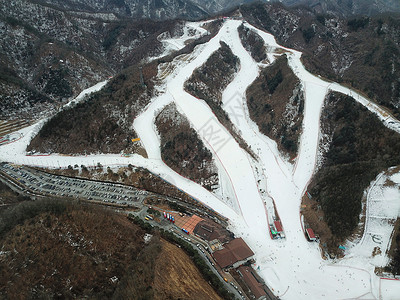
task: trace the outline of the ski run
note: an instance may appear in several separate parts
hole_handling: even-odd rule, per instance
[[[95,165],[99,162],[104,166],[118,167],[130,164],[148,169],[226,217],[230,219],[230,228],[238,237],[242,237],[255,253],[256,269],[274,293],[282,299],[400,299],[400,281],[382,279],[374,274],[374,266],[383,266],[388,263],[385,251],[390,245],[390,236],[394,226],[384,220],[396,220],[400,210],[400,174],[393,170],[380,174],[368,189],[366,228],[361,241],[346,244],[346,258],[338,260],[323,260],[317,243],[311,243],[306,240],[300,218],[301,199],[316,168],[320,131],[319,122],[325,96],[331,90],[349,95],[366,107],[389,128],[400,134],[400,123],[381,108],[353,90],[335,83],[325,81],[306,71],[300,60],[301,53],[278,45],[273,36],[246,24],[249,29],[255,31],[264,39],[270,64],[274,61],[278,49],[287,55],[290,67],[301,82],[305,96],[304,118],[298,156],[293,164],[279,152],[276,143],[261,133],[256,125],[249,117],[245,95],[247,87],[256,79],[264,65],[255,62],[249,53],[242,46],[237,29],[243,21],[227,19],[218,34],[207,43],[198,45],[190,55],[179,56],[167,66],[168,73],[158,74],[163,83],[157,87],[157,95],[140,115],[134,121],[133,126],[148,154],[148,159],[136,154],[129,157],[114,155],[63,156],[55,154],[44,156],[27,156],[25,150],[30,141],[42,126],[45,120],[19,131],[23,137],[17,141],[0,147],[0,160],[26,165],[56,168],[66,168],[70,165]],[[160,139],[154,122],[158,113],[169,103],[175,103],[177,108],[188,120],[212,154],[219,171],[220,188],[211,193],[199,185],[175,172],[161,160]],[[205,101],[192,96],[184,90],[184,83],[220,46],[220,41],[225,42],[240,60],[240,68],[233,80],[223,92],[222,99],[223,107],[243,138],[255,154],[256,159],[243,150],[218,120]],[[202,22],[190,22],[184,29],[181,38],[161,37],[167,52],[183,48],[187,38],[200,36],[207,33],[201,28]],[[274,204],[278,213],[285,232],[286,239],[271,240],[269,226],[274,215]],[[105,81],[83,92],[75,101],[79,101],[84,95],[103,88]],[[372,258],[371,254],[377,241],[382,245],[382,254]],[[395,183],[395,187],[383,185],[388,178]]]

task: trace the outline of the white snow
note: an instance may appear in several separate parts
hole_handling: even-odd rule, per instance
[[[69,107],[78,103],[82,101],[86,96],[91,94],[92,93],[100,90],[107,84],[109,80],[105,80],[105,81],[100,82],[93,86],[81,92],[77,97],[66,104],[65,103],[64,107]]]
[[[399,280],[381,279],[380,282],[380,291],[381,299],[390,300],[398,300],[399,298],[399,288],[400,282]]]
[[[319,139],[319,120],[324,98],[329,90],[338,91],[350,95],[378,116],[387,127],[400,133],[400,123],[382,109],[354,91],[335,83],[326,82],[306,71],[300,60],[301,53],[278,45],[273,36],[246,24],[251,30],[255,30],[263,38],[268,50],[268,58],[273,62],[276,49],[284,49],[288,57],[289,65],[299,78],[305,91],[305,103],[303,127],[298,157],[294,166],[279,153],[275,142],[260,133],[256,124],[250,120],[245,97],[245,90],[257,76],[262,65],[255,62],[242,46],[237,31],[241,21],[227,20],[216,36],[207,43],[199,46],[189,55],[190,59],[175,59],[172,70],[165,75],[158,94],[133,124],[150,158],[134,155],[125,158],[117,155],[63,156],[55,154],[47,156],[26,156],[25,149],[30,140],[41,126],[42,122],[21,130],[24,136],[21,140],[0,147],[0,160],[31,165],[38,165],[56,168],[71,165],[96,165],[98,161],[104,166],[132,165],[145,168],[165,179],[231,220],[231,229],[245,240],[255,253],[256,267],[266,282],[281,299],[393,299],[400,294],[400,281],[381,280],[374,273],[374,266],[386,262],[385,255],[371,259],[370,255],[372,244],[367,242],[368,236],[376,230],[381,230],[386,239],[381,242],[387,244],[390,227],[381,220],[395,217],[394,210],[398,205],[398,190],[388,189],[377,190],[373,187],[381,186],[378,179],[370,190],[368,201],[368,221],[365,236],[360,243],[351,247],[345,260],[323,260],[317,243],[307,242],[301,226],[299,210],[302,196],[315,169]],[[217,165],[222,183],[218,194],[211,193],[192,181],[176,173],[161,160],[160,140],[153,120],[161,109],[171,102],[175,103],[179,111],[185,115],[204,143],[212,152]],[[240,59],[241,69],[223,93],[223,106],[237,129],[256,155],[256,160],[242,149],[218,120],[205,102],[186,93],[183,88],[185,82],[196,68],[200,67],[220,45],[220,41],[226,42]],[[271,240],[268,230],[274,202],[286,234],[286,240]],[[400,175],[392,175],[392,180],[400,184]],[[390,204],[391,209],[384,208]]]
[[[163,52],[159,55],[157,57],[153,57],[149,58],[150,61],[168,55],[173,52],[184,48],[189,40],[197,39],[204,35],[208,34],[207,30],[202,27],[210,21],[202,21],[200,22],[186,22],[182,30],[182,35],[176,36],[171,37],[169,32],[164,32],[158,36],[158,40],[162,43],[163,47]]]
[[[391,234],[393,231],[395,222],[400,215],[400,173],[396,171],[393,175],[390,169],[388,174],[382,173],[377,176],[376,180],[372,182],[367,194],[366,219],[364,233],[360,241],[355,246],[350,242],[347,243],[346,258],[352,258],[363,259],[365,264],[378,267],[383,267],[388,265],[389,261],[386,254],[390,247],[391,243]],[[376,250],[380,250],[374,257],[372,254]]]

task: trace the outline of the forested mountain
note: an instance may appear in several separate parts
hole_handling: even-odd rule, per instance
[[[13,0],[1,3],[0,12],[0,118],[36,118],[45,112],[53,111],[68,99],[78,94],[84,89],[115,74],[126,67],[139,63],[143,59],[156,54],[162,49],[161,44],[156,38],[162,33],[180,29],[177,21],[166,21],[162,23],[148,20],[138,20],[134,21],[121,18],[112,13],[86,13],[68,10],[40,4],[35,2]]]
[[[339,16],[347,16],[368,15],[370,16],[382,13],[391,12],[400,12],[400,2],[395,0],[325,0],[280,0],[280,2],[286,5],[291,6],[295,6],[300,5],[308,7],[318,13],[326,13],[335,14]]]
[[[305,61],[311,69],[322,75],[335,79],[339,78],[352,83],[387,105],[395,108],[399,84],[393,80],[395,74],[390,73],[393,64],[395,73],[399,71],[397,58],[399,21],[394,16],[379,16],[366,18],[342,17],[350,15],[367,14],[389,11],[397,11],[400,7],[398,1],[315,1],[311,0],[303,1],[286,0],[281,2],[293,8],[271,3],[244,4],[251,1],[237,0],[233,1],[219,0],[208,1],[196,0],[160,0],[156,1],[120,0],[84,1],[80,0],[60,1],[42,0],[38,1],[13,0],[1,2],[0,10],[0,67],[0,118],[35,118],[46,112],[53,111],[68,98],[75,96],[83,89],[116,74],[124,68],[139,63],[142,59],[160,53],[162,47],[157,38],[162,32],[179,33],[179,21],[150,21],[176,18],[199,19],[244,3],[240,11],[251,22],[257,24],[274,34],[281,43],[305,52]],[[383,84],[375,81],[374,77],[385,78]],[[394,55],[391,62],[385,58]]]
[[[287,8],[280,4],[254,4],[242,6],[241,11],[245,19],[273,34],[279,43],[303,52],[302,60],[310,71],[338,82],[344,82],[363,92],[380,104],[388,107],[397,118],[400,113],[400,63],[400,18],[395,15],[380,15],[372,17],[363,16],[346,18],[327,14],[319,14],[311,11],[305,7]]]

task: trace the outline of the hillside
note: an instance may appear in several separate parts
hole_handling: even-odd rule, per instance
[[[218,22],[208,23],[208,29],[210,34],[198,37],[196,35],[187,37],[188,41],[181,49],[159,59],[142,64],[136,63],[131,66],[127,67],[111,80],[104,89],[86,98],[80,103],[66,107],[48,121],[30,143],[27,151],[36,151],[44,153],[54,152],[68,154],[96,153],[100,151],[104,153],[138,153],[147,156],[140,143],[132,142],[137,136],[132,126],[132,122],[144,109],[150,102],[151,98],[158,93],[154,88],[160,81],[159,67],[170,62],[176,57],[189,53],[198,45],[208,42],[216,33],[219,27]],[[143,85],[141,81],[141,72],[143,76]],[[133,56],[138,53],[133,52]]]
[[[257,26],[266,30],[274,35],[279,43],[303,52],[302,60],[309,71],[335,81],[340,82],[360,90],[378,103],[390,109],[396,117],[400,115],[400,84],[397,80],[400,76],[400,42],[399,38],[400,28],[400,19],[395,15],[382,15],[374,17],[353,17],[347,19],[329,14],[317,14],[304,7],[288,8],[278,4],[267,5],[259,4],[241,6],[241,11],[246,20]]]
[[[131,141],[138,136],[130,126],[136,115],[148,104],[153,92],[153,80],[156,74],[156,65],[150,64],[142,69],[147,86],[142,86],[140,81],[139,68],[135,67],[126,70],[111,80],[105,89],[90,96],[82,102],[64,109],[46,123],[38,134],[31,142],[27,150],[45,153],[54,152],[69,154],[95,153],[99,151],[106,153],[138,153],[146,155],[140,145]]]
[[[173,0],[161,0],[157,1],[153,0],[106,0],[96,1],[92,0],[88,1],[74,0],[67,1],[58,0],[54,1],[46,0],[37,1],[44,6],[50,5],[61,10],[67,10],[72,11],[77,14],[88,15],[99,15],[103,14],[113,16],[136,19],[147,19],[160,20],[180,18],[197,19],[208,15],[208,11],[200,5],[193,1],[181,0],[183,1]]]
[[[166,32],[174,37],[181,29],[181,22],[168,20],[179,18],[199,19],[229,9],[242,3],[240,11],[247,20],[273,33],[281,43],[304,52],[304,60],[310,70],[337,81],[343,81],[361,90],[396,112],[399,95],[397,81],[399,66],[398,34],[399,30],[398,16],[375,16],[378,12],[398,12],[399,4],[394,1],[379,1],[373,4],[348,0],[340,6],[332,1],[283,1],[294,8],[286,8],[278,4],[245,4],[252,1],[237,0],[233,1],[219,0],[207,1],[168,0],[79,1],[44,1],[11,0],[4,2],[0,9],[1,46],[3,50],[0,54],[0,109],[0,119],[36,119],[56,112],[61,105],[84,89],[150,56],[156,56],[162,52],[163,46],[158,37]],[[366,13],[374,16],[368,18],[355,16]],[[374,78],[383,78],[378,83]],[[365,54],[363,49],[371,49]]]
[[[162,110],[157,117],[155,123],[161,138],[161,152],[163,160],[173,169],[180,174],[195,181],[211,191],[213,186],[218,184],[217,168],[212,158],[212,154],[204,145],[201,140],[186,118],[178,112],[175,105],[169,105]]]
[[[257,124],[261,132],[272,139],[277,142],[279,149],[293,158],[297,155],[298,145],[302,126],[304,105],[304,97],[301,84],[287,64],[287,60],[286,56],[281,56],[272,64],[264,69],[257,79],[248,87],[247,94],[247,100],[250,116]]]
[[[138,64],[141,60],[160,53],[164,46],[156,39],[162,32],[169,32],[172,36],[180,30],[179,21],[166,21],[162,23],[149,20],[137,20],[133,22],[117,16],[111,13],[92,14],[85,12],[80,13],[37,1],[12,0],[3,3],[0,7],[0,26],[1,30],[0,45],[3,50],[0,54],[0,64],[1,68],[0,77],[0,119],[37,119],[46,115],[55,113],[61,105],[87,88],[113,75],[130,66]]]
[[[8,211],[3,211],[0,225],[1,245],[0,265],[2,270],[0,277],[0,296],[6,298],[106,298],[158,299],[159,295],[163,293],[167,295],[173,291],[174,298],[189,297],[193,299],[219,298],[183,251],[154,235],[148,243],[143,240],[144,230],[128,221],[126,217],[113,212],[77,203],[72,204],[67,201],[44,201],[23,203]],[[169,268],[169,272],[161,272],[160,267],[165,265]],[[181,279],[186,282],[185,289],[182,289]],[[176,281],[176,274],[180,274],[181,281]],[[177,263],[166,263],[166,259]],[[168,288],[164,285],[168,281]]]
[[[314,201],[321,206],[324,213],[324,220],[328,225],[333,235],[327,236],[325,232],[321,233],[331,250],[352,233],[358,224],[361,211],[363,194],[373,179],[381,172],[389,168],[400,164],[398,154],[400,150],[400,137],[384,126],[362,106],[349,97],[335,92],[327,96],[321,118],[322,128],[322,134],[325,140],[321,145],[325,150],[323,162],[317,173],[310,184],[309,189]],[[312,224],[312,228],[318,228],[318,224]],[[316,212],[318,207],[314,206]]]
[[[242,148],[250,152],[248,146],[238,133],[237,130],[232,122],[223,106],[222,99],[222,93],[231,82],[238,70],[239,59],[232,52],[225,42],[220,42],[220,48],[212,54],[202,66],[195,70],[189,79],[185,83],[185,90],[192,95],[199,99],[203,99],[208,104],[219,120],[229,131]]]
[[[287,5],[292,6],[297,6],[302,5],[308,7],[317,13],[322,14],[334,14],[342,16],[363,15],[373,15],[390,12],[400,12],[400,3],[395,0],[365,0],[361,1],[353,0],[343,0],[339,1],[335,0],[283,0],[279,1]]]
[[[0,182],[0,212],[6,209],[11,206],[23,201],[27,199],[15,192],[2,182]]]
[[[155,295],[154,299],[164,300],[165,299],[222,299],[205,281],[183,250],[174,245],[163,240],[161,240],[162,252],[157,261],[154,272],[155,274],[154,286],[155,291]]]
[[[170,193],[193,204],[202,203],[207,213],[223,215],[235,235],[243,238],[255,254],[255,269],[275,294],[285,299],[393,298],[392,290],[377,272],[390,264],[388,244],[396,222],[400,204],[396,199],[400,198],[399,148],[400,121],[396,119],[398,99],[395,93],[397,86],[396,28],[384,23],[381,30],[391,33],[391,38],[379,33],[367,35],[374,18],[347,20],[337,16],[319,15],[303,7],[288,9],[279,4],[241,6],[242,18],[238,13],[213,21],[180,23],[180,34],[167,33],[159,38],[169,55],[128,67],[115,77],[100,91],[61,111],[43,126],[39,123],[19,131],[17,140],[0,147],[0,156],[11,163],[43,167],[75,175],[132,183],[138,186]],[[366,63],[361,59],[375,37],[378,45],[395,45],[378,60],[376,68],[366,69],[367,73],[354,75],[353,82],[346,81],[347,76]],[[392,54],[392,69],[388,69],[383,57]],[[364,52],[351,42],[356,38],[361,39]],[[218,173],[218,186],[206,181]],[[181,246],[190,254],[194,252],[184,242]],[[365,84],[365,90],[356,89],[357,84]],[[315,229],[316,238],[305,230]],[[29,144],[32,151],[28,156],[25,149]],[[144,81],[140,77],[140,65],[143,69]],[[130,218],[140,225],[140,217]],[[379,89],[387,84],[391,87],[384,91]]]

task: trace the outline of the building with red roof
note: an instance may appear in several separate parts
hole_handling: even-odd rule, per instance
[[[277,232],[279,233],[283,232],[283,228],[281,223],[278,219],[277,221],[274,221],[274,224]]]
[[[213,256],[218,265],[223,269],[226,268],[232,268],[230,267],[236,268],[250,259],[254,256],[254,253],[243,240],[242,238],[238,238],[224,244],[224,249],[213,252]]]
[[[306,231],[308,237],[310,241],[316,241],[316,237],[312,229],[311,228],[307,228]]]
[[[238,271],[241,276],[248,287],[257,300],[265,299],[267,298],[267,294],[265,290],[265,286],[262,282],[258,281],[254,271],[251,267],[245,266],[239,266]]]

